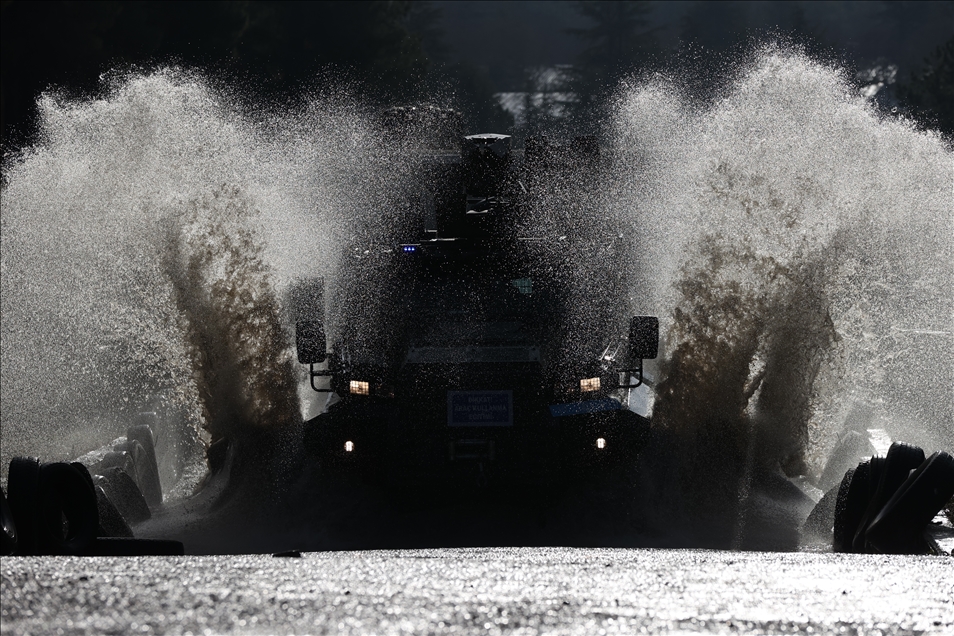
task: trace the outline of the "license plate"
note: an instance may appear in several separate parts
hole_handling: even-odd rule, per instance
[[[512,391],[448,391],[448,426],[513,426]]]

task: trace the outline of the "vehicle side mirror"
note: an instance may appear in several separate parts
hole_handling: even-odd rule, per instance
[[[324,362],[327,357],[327,346],[325,333],[321,321],[315,320],[303,320],[296,323],[296,343],[298,362],[304,364],[312,364]]]
[[[658,354],[659,330],[659,321],[657,317],[649,316],[636,316],[631,319],[629,336],[630,360],[645,359],[655,359]]]
[[[290,321],[319,320],[324,317],[324,282],[321,277],[296,279],[292,282],[286,291],[285,298],[286,311]]]

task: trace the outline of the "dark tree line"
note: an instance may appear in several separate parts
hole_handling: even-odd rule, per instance
[[[272,2],[223,0],[178,2],[106,0],[83,2],[2,0],[2,109],[4,142],[23,142],[30,137],[35,97],[50,86],[73,93],[98,90],[101,74],[114,68],[146,68],[169,64],[208,70],[216,77],[224,76],[266,96],[287,95],[314,88],[315,77],[332,68],[338,78],[348,78],[365,96],[382,101],[415,95],[429,66],[419,38],[409,27],[413,3],[408,1],[348,2],[344,1]]]
[[[691,5],[678,24],[678,44],[668,50],[661,40],[661,27],[650,18],[659,3],[636,0],[592,0],[573,3],[586,26],[568,30],[587,45],[575,65],[570,85],[579,98],[577,109],[581,119],[598,117],[602,106],[621,80],[653,68],[676,66],[684,86],[696,97],[705,99],[717,92],[723,79],[732,77],[734,60],[756,41],[774,40],[794,44],[814,57],[833,60],[842,65],[870,64],[872,60],[846,58],[821,24],[806,15],[804,3],[790,2],[771,7],[771,16],[760,15],[752,3],[733,1],[700,1]],[[897,86],[891,87],[904,113],[954,140],[954,41],[954,36],[932,52],[917,69],[898,78]],[[883,3],[879,21],[872,27],[880,37],[907,38],[914,42],[926,16],[935,14],[949,20],[952,15],[950,2],[925,10],[924,3],[896,3]],[[879,57],[878,63],[889,63]],[[954,22],[949,32],[954,34]]]
[[[589,111],[598,108],[623,78],[634,73],[647,64],[652,54],[659,49],[648,17],[651,11],[651,2],[636,0],[622,1],[595,1],[575,3],[577,11],[587,26],[569,29],[569,32],[582,40],[586,44],[578,60],[573,80],[574,91],[579,95],[578,110]]]
[[[101,74],[117,69],[148,69],[169,64],[201,69],[256,98],[281,101],[326,88],[322,82],[347,80],[352,89],[374,104],[405,103],[437,98],[464,111],[471,129],[508,130],[514,123],[492,97],[496,90],[515,90],[495,86],[485,67],[451,57],[441,12],[436,3],[410,0],[318,1],[208,0],[204,1],[128,0],[49,1],[2,0],[0,18],[0,100],[4,149],[12,149],[33,140],[36,95],[49,88],[70,95],[90,95],[101,89]],[[621,79],[667,63],[675,55],[689,59],[682,70],[687,84],[697,84],[698,94],[706,94],[734,48],[751,38],[756,10],[741,2],[695,2],[677,22],[659,27],[663,4],[638,0],[598,0],[573,3],[577,23],[567,31],[582,45],[582,51],[567,69],[560,89],[577,97],[570,106],[576,125],[598,122],[603,105]],[[951,135],[952,46],[950,42],[932,55],[920,70],[899,80],[897,94],[905,111]],[[830,46],[823,29],[806,17],[802,2],[771,9],[779,26],[777,31],[815,52]],[[885,8],[885,24],[901,24],[896,8]],[[540,70],[527,69],[527,90],[534,91]],[[665,30],[679,32],[678,43],[666,42]],[[538,112],[539,125],[553,124]],[[912,34],[918,25],[905,23]],[[505,43],[485,42],[490,48]]]

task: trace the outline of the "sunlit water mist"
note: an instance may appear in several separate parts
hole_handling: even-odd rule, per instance
[[[46,458],[75,456],[124,431],[134,412],[154,408],[213,437],[241,435],[243,431],[294,426],[301,418],[295,393],[300,370],[291,358],[280,300],[288,282],[300,276],[334,277],[340,255],[357,236],[373,235],[384,223],[368,211],[386,209],[383,193],[395,191],[367,121],[345,96],[317,97],[295,112],[250,119],[227,94],[213,89],[203,79],[177,70],[115,78],[103,99],[65,103],[52,96],[41,97],[39,143],[5,159],[2,210],[2,455],[4,466],[14,454],[32,454]]]
[[[656,79],[623,89],[607,135],[613,144],[603,177],[546,185],[558,205],[576,212],[587,253],[556,255],[579,305],[566,339],[574,349],[615,321],[623,325],[619,295],[630,313],[661,317],[664,349],[651,370],[659,382],[653,420],[664,445],[643,456],[644,504],[662,511],[660,525],[695,515],[701,528],[717,516],[735,533],[753,482],[779,467],[790,475],[817,475],[854,401],[874,405],[874,425],[929,449],[954,447],[954,327],[954,160],[942,140],[903,121],[884,117],[851,90],[840,73],[795,54],[768,50],[742,71],[722,99],[704,108],[683,97],[677,83]],[[331,297],[373,319],[382,292],[376,284],[372,246],[392,242],[402,207],[417,191],[413,152],[383,138],[356,104],[342,96],[315,98],[292,112],[249,114],[201,78],[177,71],[117,78],[103,99],[79,102],[42,98],[39,143],[4,161],[0,248],[2,263],[2,379],[0,409],[3,464],[14,454],[72,457],[122,432],[136,410],[155,407],[214,437],[270,428],[294,429],[300,422],[296,393],[303,372],[291,358],[281,300],[288,284],[298,277],[323,276]],[[349,316],[328,303],[329,330]],[[363,259],[371,265],[352,269],[349,259]],[[614,236],[611,251],[600,235]],[[363,279],[343,282],[355,270]]]
[[[954,161],[949,147],[932,132],[919,132],[912,123],[880,114],[872,104],[858,98],[841,73],[797,54],[764,50],[717,102],[702,108],[685,99],[675,83],[659,78],[623,89],[613,123],[615,172],[609,181],[607,213],[630,220],[638,271],[630,302],[635,312],[661,316],[665,348],[659,364],[654,426],[669,432],[681,491],[671,496],[731,518],[754,473],[781,469],[791,476],[818,473],[855,400],[875,406],[870,426],[886,428],[894,438],[950,450],[954,444],[954,328]]]

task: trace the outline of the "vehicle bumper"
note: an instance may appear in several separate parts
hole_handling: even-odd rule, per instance
[[[305,448],[326,474],[342,477],[347,476],[392,487],[414,487],[461,492],[471,489],[544,489],[588,476],[594,476],[633,466],[648,435],[650,421],[621,407],[606,408],[606,404],[555,409],[546,408],[514,418],[513,426],[451,427],[438,418],[384,399],[371,399],[342,405],[305,423]]]

